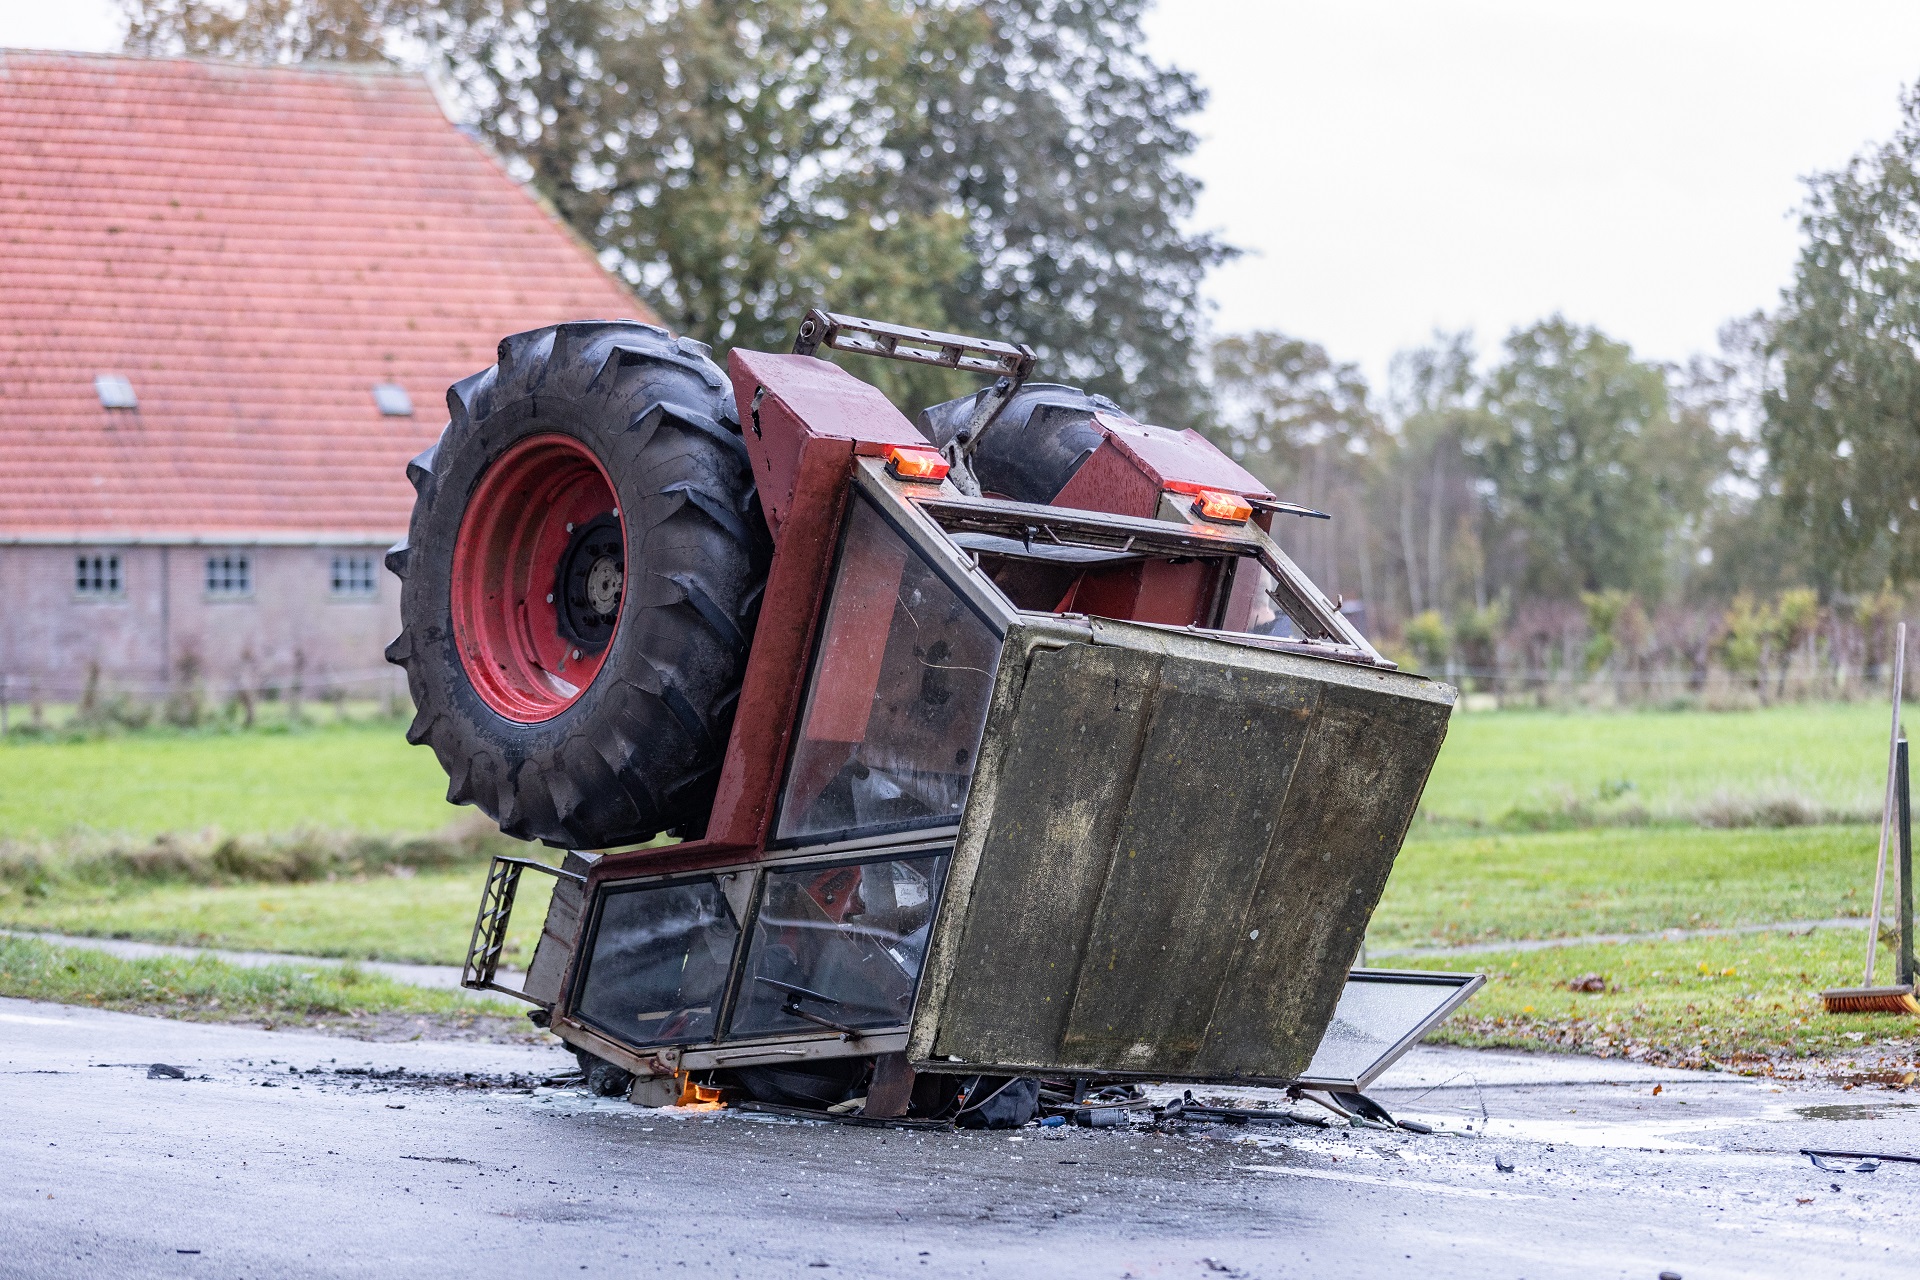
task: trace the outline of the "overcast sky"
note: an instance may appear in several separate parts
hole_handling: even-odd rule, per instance
[[[1249,252],[1209,282],[1221,329],[1276,328],[1316,340],[1380,378],[1393,351],[1423,341],[1434,328],[1473,328],[1488,347],[1515,326],[1555,311],[1608,330],[1650,357],[1679,360],[1712,347],[1723,320],[1773,303],[1794,264],[1801,176],[1834,166],[1895,127],[1900,89],[1920,77],[1920,4],[1912,0],[1616,0],[1543,4],[1535,0],[1177,0],[1149,19],[1154,55],[1194,71],[1212,93],[1193,170],[1207,183],[1198,221]],[[46,6],[0,0],[0,46],[111,50],[119,31],[112,0],[68,0]]]

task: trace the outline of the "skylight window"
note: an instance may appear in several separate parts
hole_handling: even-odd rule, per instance
[[[392,383],[375,383],[371,388],[373,397],[381,414],[385,416],[411,416],[413,412],[413,404],[407,392],[402,386]]]
[[[125,376],[114,374],[98,374],[93,380],[96,393],[102,407],[111,410],[133,410],[138,408],[138,400],[130,380]]]

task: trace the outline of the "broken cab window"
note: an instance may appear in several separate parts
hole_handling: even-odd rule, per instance
[[[1165,521],[979,500],[937,498],[918,503],[1000,589],[1016,609],[1233,632],[1280,639],[1328,641],[1335,637],[1308,602],[1309,587],[1285,577],[1278,563],[1269,564],[1255,539],[1247,534]]]
[[[1233,587],[1228,604],[1223,629],[1248,634],[1287,639],[1300,639],[1303,633],[1283,604],[1278,579],[1259,561],[1247,558],[1236,567]]]
[[[908,1020],[947,863],[945,852],[852,865],[810,866],[768,873],[729,1035],[736,1037],[899,1025]]]
[[[1312,1086],[1363,1090],[1427,1031],[1442,1020],[1485,982],[1480,974],[1465,973],[1355,969],[1348,976],[1333,1017],[1300,1083]]]
[[[784,844],[908,830],[959,821],[990,696],[1000,641],[995,632],[897,532],[865,498],[858,498],[849,512],[774,835]]]
[[[633,1045],[694,1042],[712,1038],[739,932],[724,896],[711,879],[698,882],[607,892],[602,907],[576,1007],[578,1014],[616,1038]]]

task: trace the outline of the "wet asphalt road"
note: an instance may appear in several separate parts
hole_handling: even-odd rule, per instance
[[[1419,1049],[1373,1092],[1394,1111],[1446,1126],[1433,1136],[1346,1129],[1214,1129],[936,1134],[867,1130],[682,1111],[649,1112],[563,1090],[515,1091],[571,1063],[558,1049],[434,1043],[388,1044],[180,1023],[0,999],[0,1276],[907,1276],[1218,1277],[1372,1276],[1824,1276],[1920,1274],[1920,1166],[1885,1165],[1871,1173],[1823,1174],[1796,1152],[1803,1145],[1920,1152],[1920,1112],[1905,1094],[1806,1088],[1573,1059]],[[147,1078],[154,1061],[185,1067],[188,1080]]]

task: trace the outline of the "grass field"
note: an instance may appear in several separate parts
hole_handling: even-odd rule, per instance
[[[1798,705],[1744,712],[1496,712],[1459,714],[1369,936],[1375,948],[1622,933],[1863,915],[1875,836],[1871,825],[1778,825],[1876,811],[1886,732],[1881,707]],[[397,852],[356,855],[338,833],[415,834],[440,831],[465,811],[444,804],[444,780],[430,752],[406,745],[395,720],[237,733],[149,730],[90,740],[6,739],[0,756],[0,925],[243,949],[457,964],[465,952],[483,871],[479,846],[453,844],[416,868]],[[1861,934],[1852,930],[1425,959],[1417,963],[1492,970],[1498,977],[1442,1034],[1461,1042],[1556,1047],[1694,1062],[1757,1053],[1825,1052],[1907,1031],[1897,1019],[1815,1017],[1810,1003],[1819,987],[1857,980]],[[220,977],[113,977],[112,966],[58,970],[18,949],[0,952],[0,993],[142,1006],[140,981],[183,993],[171,1006],[212,1017]],[[199,835],[192,875],[173,874],[163,835],[214,829],[261,844],[246,858],[218,855],[216,837]],[[544,907],[544,878],[526,880],[508,960],[525,963]],[[88,873],[7,879],[9,847],[58,872],[61,857]],[[303,832],[325,833],[333,860],[290,857]],[[1572,993],[1565,981],[1593,971],[1614,976],[1607,994]],[[343,994],[286,996],[333,1009]],[[280,996],[240,1002],[256,1018]]]
[[[1546,833],[1463,835],[1409,841],[1403,849],[1368,934],[1373,946],[1433,945],[1706,927],[1866,915],[1870,904],[1870,877],[1878,830],[1864,826],[1724,830],[1666,827],[1613,828]]]
[[[1802,818],[1838,814],[1851,821],[1877,821],[1885,771],[1888,709],[1875,703],[1795,704],[1745,711],[1634,711],[1572,713],[1545,711],[1456,712],[1422,803],[1423,825],[1436,822],[1538,827],[1642,817],[1658,822],[1742,824],[1773,808]]]
[[[172,885],[121,891],[63,893],[44,897],[0,896],[0,922],[14,928],[238,950],[278,951],[293,954],[445,964],[461,964],[466,955],[485,874],[484,864],[465,869],[288,884]],[[508,966],[525,967],[537,940],[551,888],[550,878],[530,873],[522,877],[505,956]]]
[[[387,833],[430,833],[468,812],[445,803],[446,780],[430,750],[406,744],[401,721],[379,720],[241,733],[150,730],[91,739],[45,741],[16,737],[0,740],[0,840],[57,837],[80,829],[144,839],[164,833],[216,828],[231,833],[288,832],[307,828]]]
[[[314,1025],[363,1034],[469,1031],[491,1039],[536,1039],[519,1009],[476,1000],[460,992],[427,989],[394,982],[351,966],[275,966],[243,968],[207,959],[121,959],[90,951],[0,936],[0,995],[211,1021],[246,1020],[275,1025]]]
[[[1481,954],[1413,962],[1415,967],[1486,972],[1490,982],[1430,1038],[1442,1042],[1484,1047],[1549,1048],[1686,1066],[1735,1065],[1813,1055],[1834,1056],[1866,1044],[1914,1035],[1914,1019],[1892,1015],[1827,1015],[1821,1011],[1817,991],[1837,978],[1858,982],[1864,936],[1855,930],[1818,930],[1807,933],[1769,933],[1689,941],[1567,947],[1506,954]],[[1573,990],[1570,984],[1597,977],[1605,991]]]
[[[1561,826],[1642,816],[1657,822],[1692,823],[1704,817],[1762,817],[1767,803],[1798,805],[1802,817],[1838,812],[1857,821],[1875,816],[1884,765],[1885,708],[1863,704],[1794,704],[1755,711],[1577,713],[1510,711],[1457,714],[1429,785],[1416,835],[1453,825]],[[243,733],[150,730],[92,739],[38,740],[13,736],[0,741],[0,840],[59,836],[79,829],[141,838],[213,827],[242,835],[312,828],[392,833],[432,832],[466,811],[444,803],[445,779],[429,750],[407,745],[397,720],[363,720]]]

